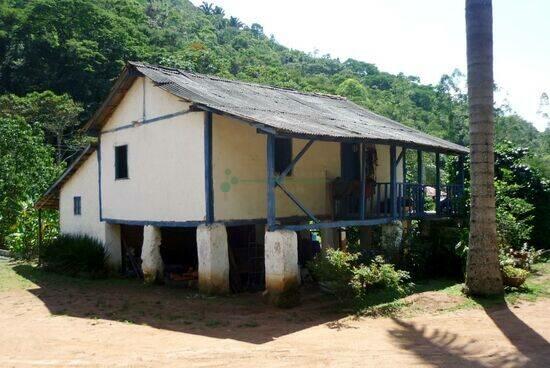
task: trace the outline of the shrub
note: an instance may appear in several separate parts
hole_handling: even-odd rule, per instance
[[[353,269],[353,276],[350,282],[355,295],[361,297],[372,288],[385,288],[396,291],[403,294],[406,290],[404,283],[410,278],[408,272],[400,270],[396,270],[392,264],[386,263],[381,256],[377,256],[369,266],[361,265]]]
[[[106,259],[107,255],[103,244],[97,239],[84,235],[78,235],[62,234],[56,238],[45,243],[41,250],[40,254],[41,262],[44,268],[56,272],[73,276],[78,276],[97,277],[104,276],[106,272]]]
[[[324,288],[329,290],[343,301],[352,301],[360,302],[364,300],[373,289],[387,289],[401,293],[406,292],[405,282],[409,279],[409,275],[406,271],[396,270],[392,264],[385,263],[384,259],[380,256],[375,257],[373,261],[366,265],[358,262],[359,257],[359,253],[349,253],[344,251],[328,249],[326,253],[321,253],[317,255],[313,261],[308,264],[310,270],[313,276]]]

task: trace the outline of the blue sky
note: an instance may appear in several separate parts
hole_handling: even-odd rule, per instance
[[[419,76],[424,83],[437,83],[442,74],[452,72],[456,67],[466,73],[464,0],[355,0],[311,1],[307,0],[214,0],[209,1],[224,8],[227,15],[236,16],[247,24],[258,23],[262,25],[266,34],[273,35],[282,45],[308,52],[316,52],[320,55],[329,54],[342,60],[352,58],[376,64],[381,70]],[[494,16],[494,61],[495,81],[500,89],[496,97],[499,103],[507,101],[517,113],[533,123],[540,130],[545,129],[545,122],[537,114],[540,96],[544,92],[550,93],[550,0],[493,0]],[[203,0],[191,0],[198,6]]]

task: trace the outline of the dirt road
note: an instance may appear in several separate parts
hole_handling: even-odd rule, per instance
[[[314,300],[307,300],[302,307],[290,310],[277,310],[261,304],[257,296],[213,299],[178,293],[166,288],[121,287],[120,285],[85,283],[74,286],[43,282],[35,287],[0,291],[0,367],[52,366],[115,367],[393,367],[420,366],[471,367],[550,367],[550,300],[544,299],[534,303],[524,303],[510,309],[506,307],[484,310],[466,310],[435,315],[425,315],[406,319],[386,318],[351,320],[328,310]]]

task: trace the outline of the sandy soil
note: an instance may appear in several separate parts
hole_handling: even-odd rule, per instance
[[[339,315],[323,301],[307,295],[302,306],[291,310],[279,310],[263,305],[258,294],[231,298],[203,298],[190,293],[166,288],[91,283],[74,286],[55,283],[44,283],[31,289],[0,291],[0,367],[52,366],[119,367],[362,367],[431,366],[460,367],[550,367],[550,300],[546,299],[533,303],[524,303],[510,309],[506,307],[484,310],[467,310],[405,318],[367,318],[356,320]],[[416,303],[429,303],[435,296],[428,293],[428,299],[416,299]]]

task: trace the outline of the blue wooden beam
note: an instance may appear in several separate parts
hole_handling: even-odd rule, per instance
[[[314,142],[314,140],[311,140],[307,142],[307,143],[296,156],[291,162],[285,170],[279,175],[277,179],[276,179],[278,183],[282,183],[288,174],[307,151],[311,146]]]
[[[343,221],[321,222],[310,224],[284,225],[277,225],[276,228],[279,229],[283,229],[295,231],[307,230],[329,228],[337,228],[353,226],[371,226],[385,224],[389,223],[393,220],[388,217],[383,218],[372,219],[362,220],[347,220]]]
[[[282,183],[277,183],[277,184],[282,191],[302,210],[311,220],[315,222],[319,222],[319,221],[309,209],[299,201],[297,197],[296,197],[290,192],[286,189]]]
[[[407,173],[406,160],[406,153],[407,149],[404,147],[403,147],[401,152],[402,160],[402,165],[403,181],[404,185],[406,182]]]
[[[275,226],[276,220],[276,213],[275,190],[276,181],[275,178],[275,136],[269,133],[267,136],[267,180],[267,222],[268,230],[273,230]]]
[[[390,191],[391,219],[397,219],[397,198],[396,193],[397,187],[396,183],[397,175],[396,146],[391,144],[390,149]]]
[[[212,112],[205,112],[204,121],[204,150],[205,184],[206,223],[214,223],[214,208],[213,185],[212,162]]]
[[[103,221],[102,200],[102,171],[101,150],[101,136],[99,136],[98,139],[97,153],[98,175],[98,190],[99,212],[99,221]]]
[[[366,159],[365,144],[361,142],[360,147],[360,167],[361,171],[360,176],[360,205],[359,209],[360,215],[360,220],[364,220],[366,216]]]
[[[417,205],[418,207],[416,210],[417,214],[423,214],[424,212],[424,199],[423,176],[423,151],[421,150],[417,150],[417,173],[418,195],[418,201]]]
[[[439,214],[440,212],[440,204],[441,192],[440,171],[440,154],[436,152],[435,157],[435,170],[436,168],[435,177],[435,195],[436,209],[436,213]]]

